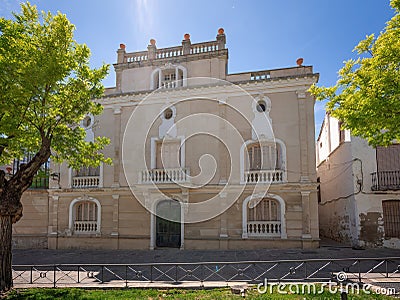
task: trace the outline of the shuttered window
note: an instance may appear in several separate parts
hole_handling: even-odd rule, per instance
[[[253,208],[248,207],[248,221],[279,221],[280,217],[279,212],[278,214],[279,208],[278,210],[279,206],[278,202],[272,199],[263,199]]]
[[[378,146],[376,149],[377,169],[378,172],[387,171],[396,171],[400,170],[400,144],[395,144],[387,147]]]
[[[400,200],[386,200],[382,202],[384,222],[385,233],[385,237],[390,238],[400,238]]]
[[[75,221],[97,221],[97,207],[96,203],[86,201],[88,202],[82,202],[77,204],[76,207],[76,212]]]
[[[250,170],[266,170],[281,169],[282,165],[281,149],[279,145],[261,145],[257,143],[251,145],[248,147],[249,167]]]

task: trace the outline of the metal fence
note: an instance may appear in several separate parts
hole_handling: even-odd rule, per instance
[[[223,262],[175,263],[111,264],[68,264],[46,265],[13,265],[13,272],[14,286],[19,287],[33,286],[42,287],[54,287],[73,286],[80,287],[99,286],[122,287],[145,286],[152,283],[166,283],[179,284],[187,282],[201,286],[207,283],[223,283],[236,282],[257,283],[262,282],[266,279],[270,282],[322,282],[335,281],[338,273],[345,274],[347,280],[359,282],[376,279],[383,279],[388,282],[400,280],[400,257],[388,257],[386,258],[356,258],[334,259],[317,259],[295,260]]]

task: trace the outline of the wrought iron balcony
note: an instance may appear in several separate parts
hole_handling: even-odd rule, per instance
[[[371,173],[372,179],[372,184],[371,189],[374,191],[398,190],[400,190],[400,170],[398,171],[385,171],[375,172]]]

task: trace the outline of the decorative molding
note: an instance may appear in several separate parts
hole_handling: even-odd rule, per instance
[[[101,230],[101,206],[100,201],[96,199],[85,194],[83,196],[76,198],[72,200],[69,206],[69,232],[73,233],[74,221],[74,215],[75,213],[74,208],[77,203],[86,201],[93,202],[97,205],[97,234],[100,234]]]
[[[298,99],[305,99],[306,97],[306,92],[302,90],[300,90],[296,91],[296,92]]]
[[[243,201],[242,208],[242,238],[246,239],[247,237],[248,239],[247,226],[247,210],[249,202],[252,201],[258,200],[258,202],[257,203],[253,203],[255,207],[262,199],[267,198],[277,200],[280,205],[280,210],[281,232],[281,239],[287,239],[286,224],[286,215],[285,217],[286,209],[286,205],[284,199],[279,196],[275,194],[267,193],[257,193],[259,194],[254,194],[249,196]]]
[[[115,106],[113,107],[114,111],[114,114],[121,114],[121,106]]]

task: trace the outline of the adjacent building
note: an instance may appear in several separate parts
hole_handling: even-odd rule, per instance
[[[228,52],[224,30],[220,28],[214,41],[193,43],[187,33],[179,46],[158,49],[155,40],[151,39],[146,51],[128,53],[123,43],[117,51],[117,61],[114,65],[117,86],[108,89],[99,101],[105,108],[100,116],[87,115],[80,126],[85,127],[89,141],[99,135],[111,138],[111,144],[104,149],[106,155],[112,158],[113,164],[95,168],[69,169],[66,164],[50,166],[49,189],[32,189],[23,194],[24,216],[14,227],[14,243],[16,247],[130,249],[151,249],[167,247],[194,249],[317,248],[319,239],[316,168],[315,164],[314,99],[306,90],[319,79],[311,66],[303,66],[301,61],[294,67],[232,74],[228,73]],[[213,206],[202,205],[212,199]]]
[[[317,141],[317,173],[320,184],[319,207],[319,222],[321,235],[355,247],[381,247],[400,248],[400,145],[396,144],[386,147],[373,148],[363,139],[351,135],[350,131],[341,129],[341,122],[326,113]]]

